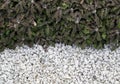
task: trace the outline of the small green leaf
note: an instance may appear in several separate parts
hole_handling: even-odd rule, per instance
[[[47,26],[45,30],[47,36],[48,34],[49,36],[50,31],[49,27]]]
[[[32,32],[30,28],[28,30],[28,34],[29,38],[32,38]]]
[[[99,31],[97,34],[97,40],[100,41],[101,41],[101,37]]]
[[[83,42],[81,46],[81,47],[83,50],[86,46],[86,42]]]
[[[103,40],[104,39],[106,39],[106,34],[104,32],[102,35]]]
[[[10,32],[8,29],[6,32],[6,34],[7,36]]]
[[[66,19],[71,22],[72,21],[73,21],[75,20],[71,17],[67,17]]]
[[[85,34],[89,34],[91,32],[89,30],[85,28],[83,31]]]
[[[120,28],[120,21],[119,21],[117,27],[118,25],[119,30]]]
[[[91,39],[87,40],[86,39],[86,43],[89,45],[91,45],[93,43],[89,40]]]
[[[99,49],[103,48],[103,47],[102,43],[99,43],[97,47]]]
[[[69,7],[69,5],[65,3],[62,3],[62,8],[65,9]]]

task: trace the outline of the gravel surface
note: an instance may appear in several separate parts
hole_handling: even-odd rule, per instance
[[[56,46],[54,47],[49,47],[45,50],[39,45],[34,45],[34,47],[30,48],[28,46],[18,47],[14,50],[11,50],[7,49],[0,53],[0,84],[120,84],[120,48],[118,48],[114,51],[109,51],[111,50],[107,47],[101,50],[96,50],[91,48],[87,48],[83,50],[80,48],[74,46],[74,47],[68,45],[66,46],[63,44],[56,44]]]

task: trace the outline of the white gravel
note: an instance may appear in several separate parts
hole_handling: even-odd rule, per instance
[[[34,45],[34,47],[30,48],[24,45],[23,47],[17,47],[16,50],[11,50],[7,49],[0,53],[0,84],[120,84],[120,47],[118,48],[114,51],[110,51],[110,49],[106,47],[105,49],[101,50],[96,50],[91,48],[87,48],[83,50],[80,48],[74,46],[74,47],[68,45],[66,46],[63,44],[56,44],[55,48],[50,46],[45,52],[44,49],[39,45]]]

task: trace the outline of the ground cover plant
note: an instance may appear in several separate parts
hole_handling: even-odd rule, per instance
[[[83,48],[87,46],[92,46],[96,48],[103,48],[105,43],[106,44],[112,44],[113,48],[117,48],[120,44],[120,0],[1,0],[0,3],[0,50],[4,50],[6,48],[14,48],[23,44],[23,43],[28,45],[31,46],[35,43],[43,45],[53,45],[56,43],[61,43],[73,45],[74,44],[79,46]]]

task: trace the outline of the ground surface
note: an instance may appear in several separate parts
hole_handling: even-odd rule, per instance
[[[45,51],[40,45],[36,45],[32,48],[30,48],[26,46],[21,47],[17,47],[16,50],[10,50],[6,49],[4,52],[0,53],[0,84],[120,84],[120,48],[116,49],[115,51],[111,51],[106,47],[105,49],[101,50],[96,50],[89,48],[87,48],[83,50],[79,48],[75,47],[67,46],[62,45],[64,44],[56,44],[56,46],[54,47],[50,47]]]

